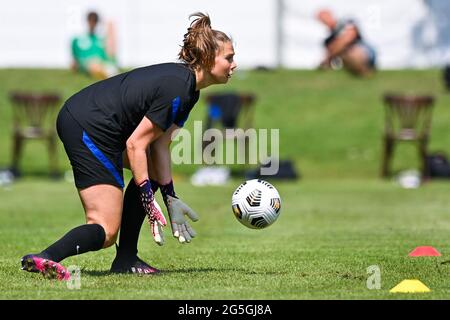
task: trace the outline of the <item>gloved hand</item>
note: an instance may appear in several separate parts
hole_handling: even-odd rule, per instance
[[[151,184],[148,179],[139,185],[140,194],[142,203],[146,212],[147,216],[150,226],[153,238],[156,243],[161,246],[164,244],[164,237],[163,233],[162,228],[167,225],[167,222],[158,203],[155,201],[153,191],[152,193]]]
[[[165,202],[168,212],[171,223],[173,235],[174,237],[178,238],[180,243],[189,243],[196,235],[196,233],[189,224],[185,216],[186,215],[194,222],[198,220],[198,216],[192,209],[179,199],[174,196],[166,195],[164,198]]]
[[[173,235],[174,237],[178,238],[180,243],[188,243],[195,237],[196,233],[189,224],[185,216],[186,215],[194,222],[199,219],[197,214],[188,206],[183,202],[176,196],[174,190],[173,183],[172,180],[169,184],[165,185],[160,185],[160,189],[162,193],[165,204],[167,208],[171,224]]]
[[[158,245],[162,246],[164,243],[164,238],[163,227],[167,225],[167,222],[165,217],[162,212],[162,210],[158,203],[154,200],[153,199],[153,204],[155,212],[153,220],[149,215],[147,215],[149,220],[151,230],[154,240]]]

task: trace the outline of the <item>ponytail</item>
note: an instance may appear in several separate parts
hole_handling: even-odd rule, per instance
[[[216,52],[220,47],[221,43],[231,41],[231,39],[224,33],[220,31],[214,30],[211,27],[211,22],[209,16],[202,13],[198,12],[191,15],[189,18],[196,17],[191,23],[189,28],[184,36],[183,45],[178,55],[179,59],[188,65],[190,69],[194,70],[200,67],[210,71],[213,68],[216,54]]]

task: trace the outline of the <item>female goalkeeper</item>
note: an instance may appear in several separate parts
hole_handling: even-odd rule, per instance
[[[193,221],[198,219],[197,215],[176,196],[172,182],[169,145],[174,131],[182,126],[198,99],[200,90],[214,84],[226,84],[236,67],[234,60],[234,50],[231,40],[225,33],[212,29],[209,16],[201,13],[190,15],[195,18],[184,36],[183,45],[179,53],[180,63],[166,63],[136,69],[96,83],[85,88],[68,99],[58,115],[57,130],[72,165],[76,186],[86,215],[86,224],[76,227],[40,253],[24,255],[21,261],[23,270],[43,273],[46,277],[64,280],[70,279],[70,274],[59,262],[68,257],[109,247],[115,244],[120,227],[121,233],[117,255],[111,268],[112,272],[130,272],[150,274],[160,272],[137,257],[137,240],[142,222],[147,214],[154,239],[159,245],[163,243],[161,228],[166,225],[166,220],[154,199],[154,192],[160,187],[169,216],[173,234],[181,242],[189,242],[195,233],[186,220],[186,215]],[[131,169],[133,177],[123,198],[123,166]]]

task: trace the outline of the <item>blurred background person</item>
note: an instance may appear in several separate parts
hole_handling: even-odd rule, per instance
[[[349,19],[337,20],[329,10],[323,9],[318,12],[317,16],[318,20],[327,26],[331,34],[325,39],[324,44],[326,48],[326,56],[320,64],[319,68],[324,69],[344,67],[345,69],[358,76],[368,76],[374,73],[376,65],[376,53],[374,49],[364,41],[360,31],[354,21]]]
[[[106,25],[106,36],[103,37],[97,33],[97,27],[100,21],[98,13],[92,11],[87,14],[88,29],[88,33],[73,38],[71,44],[72,60],[73,58],[72,67],[73,70],[85,73],[96,79],[105,79],[118,73],[118,69],[116,57],[116,37],[113,23],[109,21]]]

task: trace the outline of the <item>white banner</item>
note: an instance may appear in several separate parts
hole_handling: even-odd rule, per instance
[[[70,41],[73,36],[86,31],[86,13],[90,10],[96,10],[104,21],[111,20],[115,22],[118,33],[118,59],[121,66],[132,67],[176,60],[183,36],[189,24],[188,15],[197,11],[207,12],[211,16],[213,28],[226,32],[234,38],[236,50],[236,59],[240,68],[251,68],[259,66],[273,67],[280,64],[288,68],[315,68],[322,57],[323,51],[322,42],[328,31],[315,19],[316,11],[325,7],[334,11],[339,18],[352,18],[356,20],[366,40],[374,46],[378,54],[379,68],[419,68],[439,66],[450,62],[450,1],[446,0],[268,0],[249,1],[231,0],[226,1],[212,0],[195,0],[191,1],[177,0],[160,1],[152,0],[65,0],[17,0],[4,2],[0,14],[0,67],[35,67],[68,68],[70,64]],[[283,11],[277,11],[281,3]]]

